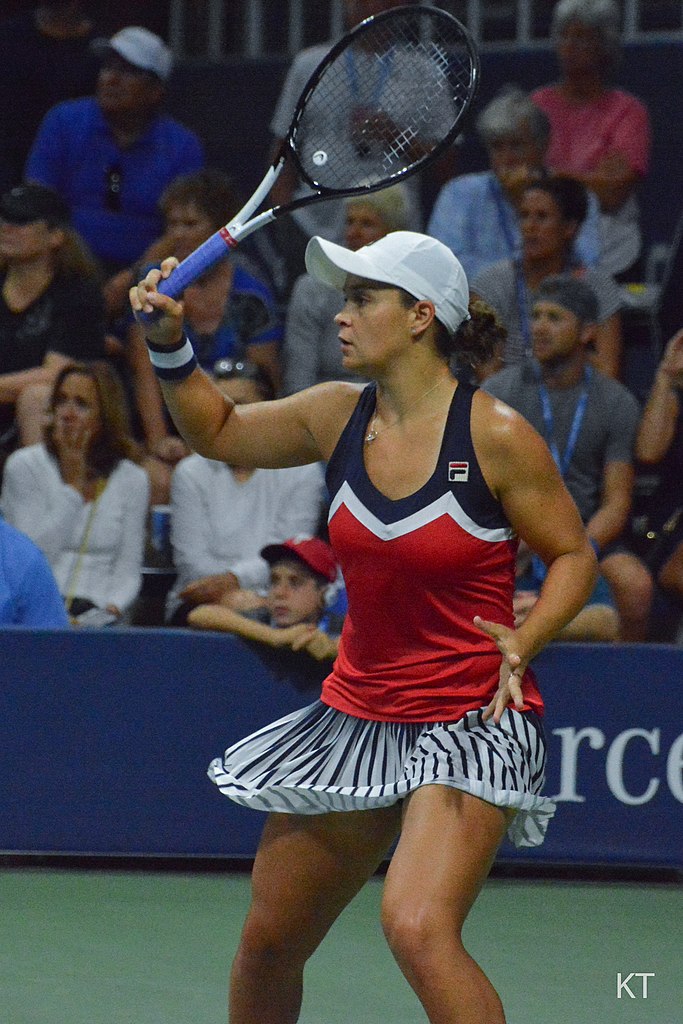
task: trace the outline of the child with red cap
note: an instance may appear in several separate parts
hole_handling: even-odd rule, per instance
[[[259,554],[270,564],[270,584],[265,598],[257,596],[245,607],[244,595],[239,596],[241,611],[227,603],[198,605],[188,615],[188,624],[195,628],[230,632],[244,639],[256,641],[274,648],[287,647],[295,651],[305,651],[318,661],[336,658],[341,623],[327,611],[327,599],[330,588],[337,580],[338,568],[332,549],[325,541],[316,537],[298,537],[264,547]]]

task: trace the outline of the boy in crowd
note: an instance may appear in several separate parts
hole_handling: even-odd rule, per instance
[[[261,555],[270,566],[270,582],[265,598],[252,591],[240,590],[220,604],[204,604],[196,607],[188,614],[188,625],[194,628],[229,632],[243,639],[256,642],[261,652],[266,648],[274,649],[280,656],[268,660],[278,675],[309,676],[312,672],[318,682],[322,681],[321,669],[310,662],[327,662],[324,675],[337,654],[339,637],[343,617],[327,610],[327,599],[330,588],[337,581],[338,571],[332,548],[320,538],[289,539],[280,544],[269,544],[261,550]],[[301,652],[305,657],[290,658],[291,652]]]

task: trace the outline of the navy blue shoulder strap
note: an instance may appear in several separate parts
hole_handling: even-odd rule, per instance
[[[375,408],[376,396],[376,383],[372,382],[365,387],[361,393],[357,404],[342,433],[333,453],[328,462],[326,472],[326,482],[331,501],[346,479],[352,485],[359,472],[364,472],[363,461],[363,442],[369,422]]]
[[[492,494],[484,478],[476,455],[471,432],[471,416],[473,399],[477,388],[468,383],[460,381],[454,395],[445,430],[445,434],[436,475],[442,481],[448,481],[447,485],[460,505],[473,521],[482,527],[498,529],[509,525],[499,501]]]

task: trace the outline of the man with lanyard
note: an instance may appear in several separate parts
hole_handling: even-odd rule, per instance
[[[601,605],[610,604],[609,585],[619,614],[619,638],[626,640],[645,640],[654,583],[645,565],[619,544],[630,510],[633,481],[633,448],[640,415],[638,402],[623,385],[590,367],[587,356],[598,306],[592,289],[584,282],[569,275],[555,275],[546,279],[538,290],[532,313],[530,328],[533,355],[521,363],[502,370],[485,381],[484,388],[522,414],[544,437],[577,505],[599,559],[601,579],[591,600]],[[537,590],[542,586],[542,569],[533,561],[529,585]]]

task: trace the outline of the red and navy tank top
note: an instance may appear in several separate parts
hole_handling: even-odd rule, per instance
[[[328,463],[326,478],[330,496],[329,536],[343,573],[348,595],[348,608],[335,667],[323,684],[322,700],[332,707],[361,718],[388,721],[452,721],[487,704],[497,690],[501,656],[493,641],[472,624],[474,615],[511,626],[517,542],[500,504],[492,495],[482,475],[472,443],[470,424],[473,388],[459,382],[449,410],[436,469],[424,486],[405,498],[390,500],[374,487],[366,471],[363,456],[364,437],[375,406],[376,386],[367,385]],[[543,704],[530,669],[524,679],[525,708],[542,714]]]

